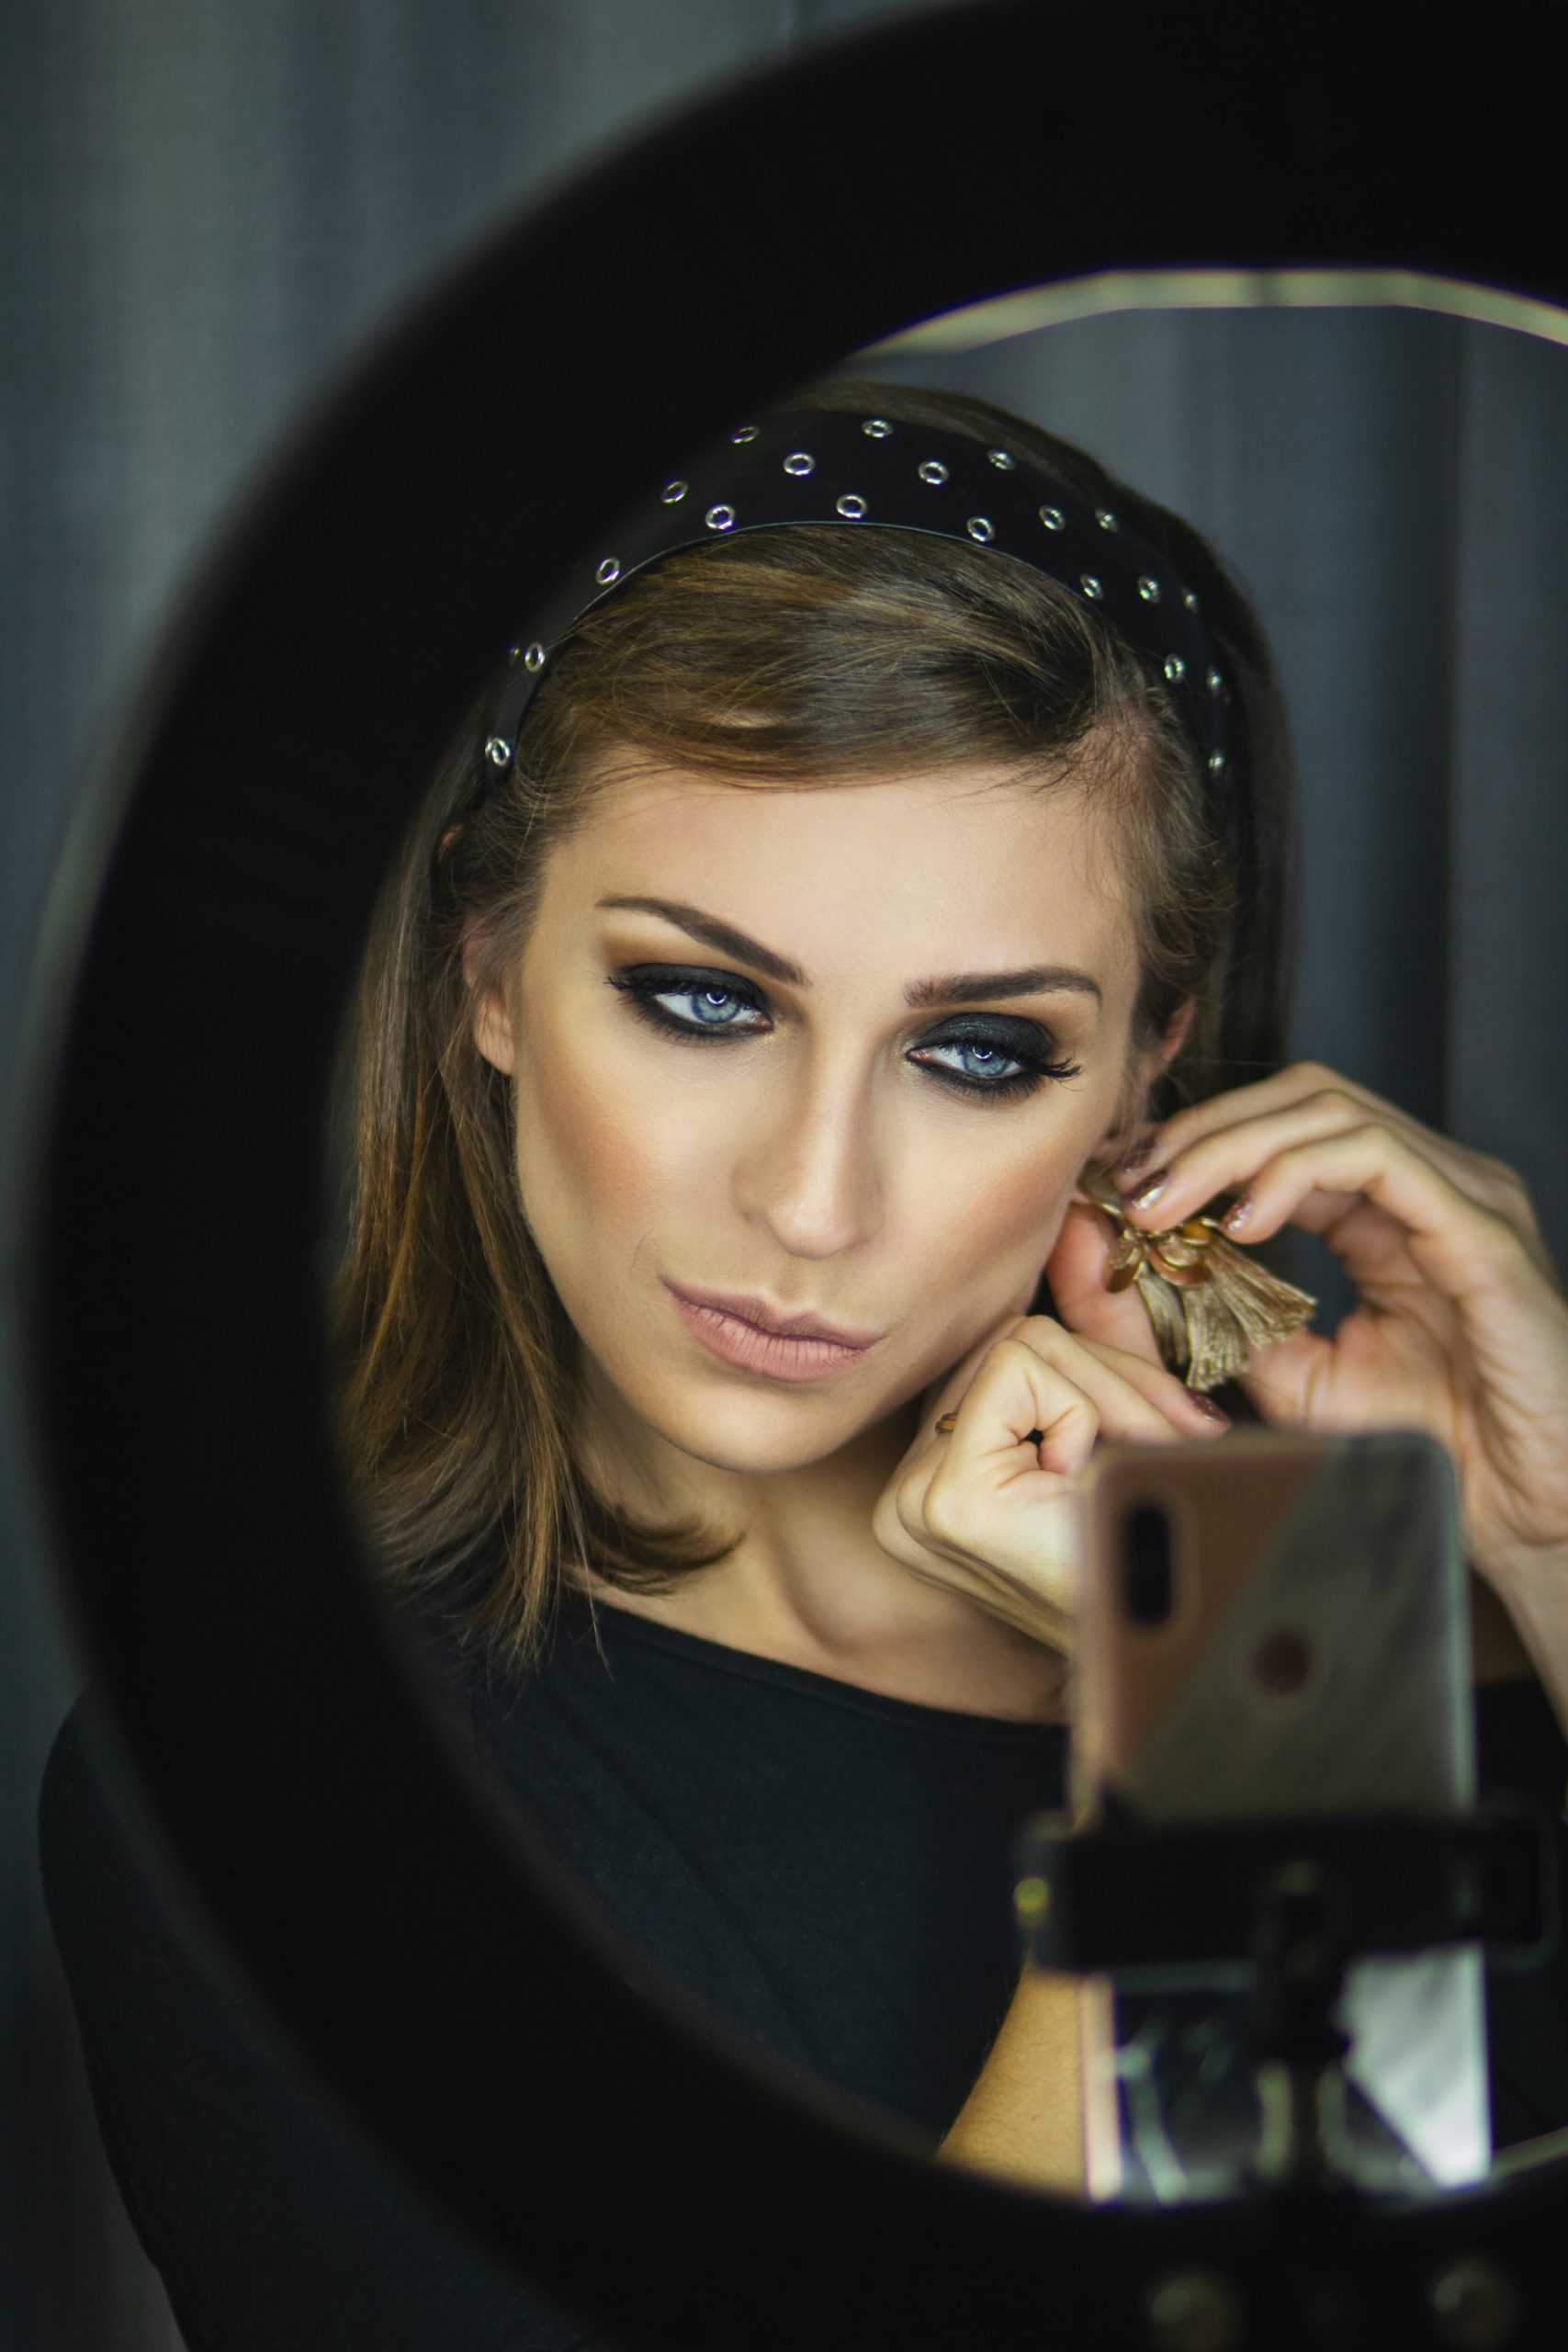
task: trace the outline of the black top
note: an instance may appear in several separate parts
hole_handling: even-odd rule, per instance
[[[610,1926],[705,2012],[870,2112],[899,2119],[936,2145],[978,2075],[1017,1979],[1009,1844],[1024,1815],[1063,1801],[1066,1733],[897,1701],[602,1607],[600,1652],[584,1602],[569,1596],[542,1664],[525,1679],[495,1676],[429,1611],[419,1638],[479,1760],[584,1882]],[[164,2280],[190,2352],[612,2352],[612,2335],[502,2268],[444,2219],[298,2070],[205,1944],[164,1903],[96,1768],[91,1693],[62,1726],[46,1768],[39,1817],[46,1896],[77,2011],[101,2131],[132,2222]],[[1568,2123],[1568,1959],[1537,1973],[1488,1973],[1494,2132],[1499,2147]],[[1558,1811],[1568,1777],[1568,1748],[1539,1685],[1495,1685],[1477,1694],[1482,1789],[1531,1789]]]

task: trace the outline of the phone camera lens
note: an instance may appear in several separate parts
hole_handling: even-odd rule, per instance
[[[1155,1503],[1136,1507],[1128,1516],[1124,1532],[1123,1563],[1123,1602],[1127,1616],[1138,1624],[1156,1625],[1168,1621],[1173,1604],[1172,1538],[1169,1520],[1165,1510]]]
[[[1313,1652],[1306,1639],[1293,1629],[1279,1627],[1262,1636],[1254,1646],[1248,1662],[1254,1684],[1273,1698],[1295,1697],[1305,1686],[1312,1672]]]

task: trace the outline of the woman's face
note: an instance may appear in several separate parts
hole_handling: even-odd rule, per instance
[[[1080,1169],[1111,1130],[1126,1088],[1137,973],[1134,932],[1108,840],[1083,796],[964,769],[819,789],[757,789],[681,770],[639,771],[607,785],[586,825],[550,852],[535,922],[510,986],[482,1002],[474,1032],[481,1052],[513,1079],[518,1178],[528,1227],[585,1350],[589,1394],[687,1454],[730,1470],[783,1470],[822,1459],[915,1397],[1008,1313],[1027,1310]],[[716,1294],[771,1321],[805,1315],[848,1333],[852,1344],[768,1339],[709,1304]]]

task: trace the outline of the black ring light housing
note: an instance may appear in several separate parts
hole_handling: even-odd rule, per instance
[[[1234,2283],[1250,2342],[1287,2346],[1559,2342],[1554,2254],[1568,2211],[1562,2164],[1409,2208],[1306,2199],[1153,2211],[1062,2203],[955,2171],[797,2094],[679,2014],[584,1933],[565,1893],[462,1769],[394,1640],[355,1546],[327,1430],[316,1272],[328,1065],[374,892],[439,752],[520,616],[642,487],[757,406],[920,318],[1014,289],[1122,266],[1411,269],[1566,307],[1561,72],[1546,10],[1498,4],[1429,39],[1404,13],[1341,19],[1246,6],[1073,7],[1009,3],[922,16],[742,85],[631,147],[509,230],[439,288],[308,424],[192,595],[67,860],[36,1001],[20,1183],[31,1424],[44,1531],[140,1799],[199,1903],[321,2075],[428,2189],[506,2258],[649,2344],[697,2347],[1148,2346],[1155,2282],[1198,2267]],[[1433,2278],[1472,2255],[1509,2274],[1522,2312],[1517,2330],[1457,2335]]]

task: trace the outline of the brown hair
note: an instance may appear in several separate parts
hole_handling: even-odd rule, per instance
[[[1230,687],[1241,805],[1235,839],[1218,839],[1200,752],[1158,672],[1072,593],[1010,558],[922,534],[795,526],[668,556],[602,604],[565,638],[532,705],[509,772],[476,810],[484,768],[484,704],[472,710],[412,825],[373,921],[349,1044],[353,1075],[347,1245],[332,1286],[341,1438],[375,1555],[398,1590],[461,1592],[464,1620],[519,1665],[533,1658],[564,1562],[576,1558],[621,1589],[654,1592],[729,1555],[739,1538],[638,1521],[595,1493],[570,1443],[577,1391],[575,1336],[520,1211],[508,1084],[471,1042],[477,998],[516,968],[552,846],[581,823],[627,752],[784,788],[932,769],[964,759],[1014,765],[1032,780],[1112,794],[1143,942],[1134,1046],[1157,1035],[1190,996],[1198,1012],[1151,1108],[1156,1114],[1279,1066],[1286,998],[1292,760],[1268,646],[1247,598],[1199,534],[1066,444],[977,400],[881,384],[837,384],[789,403],[865,411],[1009,443],[1091,500],[1122,513],[1198,593]],[[464,940],[481,937],[479,968],[465,979]]]

